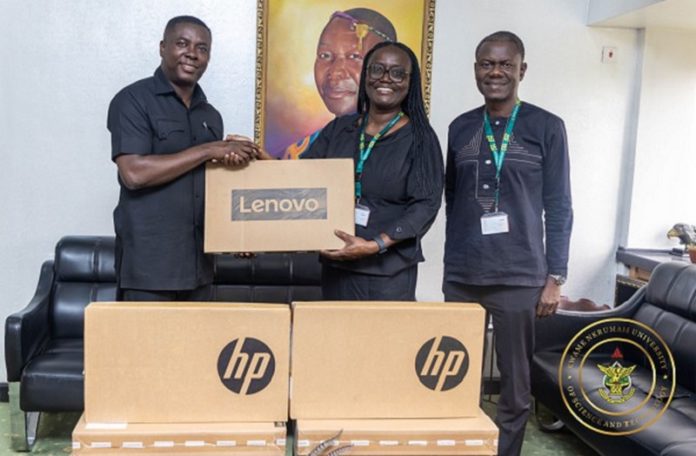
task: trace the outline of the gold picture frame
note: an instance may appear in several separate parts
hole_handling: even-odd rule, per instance
[[[326,41],[329,32],[323,33],[325,27],[336,18],[353,18],[360,14],[356,9],[375,11],[393,27],[382,26],[383,22],[372,22],[370,18],[364,21],[375,26],[365,26],[366,32],[354,31],[355,49],[361,48],[355,61],[361,61],[359,54],[368,52],[361,35],[369,45],[369,32],[374,32],[372,43],[383,40],[389,33],[382,33],[380,27],[395,31],[396,39],[410,47],[419,58],[423,93],[427,111],[429,110],[431,83],[432,55],[434,35],[435,0],[257,0],[257,44],[254,136],[256,141],[277,158],[295,158],[290,149],[297,151],[302,142],[307,140],[334,117],[347,113],[332,107],[325,94],[320,94],[319,70],[315,70],[319,40]],[[362,16],[352,23],[352,30],[361,27]],[[352,81],[351,96],[357,97],[356,81]],[[343,12],[353,12],[352,16]]]

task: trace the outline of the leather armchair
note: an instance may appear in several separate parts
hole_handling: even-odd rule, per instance
[[[82,411],[84,407],[83,388],[83,338],[84,308],[92,301],[116,301],[116,279],[114,267],[114,238],[95,236],[66,236],[59,241],[56,247],[54,260],[47,260],[42,266],[35,294],[27,306],[6,318],[5,355],[10,397],[12,440],[13,449],[20,451],[30,450],[35,440],[41,412],[59,412]],[[258,255],[251,259],[237,258],[228,255],[215,257],[214,301],[232,302],[290,302],[294,300],[321,300],[321,270],[316,253],[279,253]]]
[[[536,402],[544,405],[568,428],[600,454],[614,456],[618,454],[676,456],[696,454],[696,351],[696,265],[672,262],[659,265],[653,272],[648,284],[639,290],[627,301],[618,307],[606,311],[580,312],[559,310],[555,316],[537,321],[536,329],[536,348],[532,363],[532,391]],[[623,436],[603,435],[586,428],[569,413],[560,395],[558,379],[558,369],[562,353],[569,342],[578,331],[590,324],[605,318],[629,318],[645,324],[657,332],[669,347],[674,357],[677,385],[673,399],[666,411],[655,423],[637,433]],[[649,385],[649,373],[645,366],[639,365],[633,375],[637,389],[643,390],[645,384]]]
[[[25,308],[7,317],[5,336],[5,355],[10,397],[13,448],[17,450],[29,450],[34,442],[41,412],[70,411],[79,411],[83,409],[83,322],[84,308],[90,301],[115,300],[116,292],[114,265],[114,239],[107,237],[65,237],[58,242],[55,252],[55,259],[44,262],[34,297]]]

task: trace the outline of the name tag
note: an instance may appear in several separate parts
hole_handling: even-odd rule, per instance
[[[485,235],[505,233],[509,232],[508,215],[502,212],[486,213],[481,218],[481,224],[482,234]]]
[[[356,204],[355,211],[355,224],[363,227],[367,227],[370,215],[370,211],[369,207],[360,204]]]

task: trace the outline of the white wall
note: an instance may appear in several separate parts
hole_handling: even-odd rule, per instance
[[[475,47],[483,36],[497,30],[514,30],[525,42],[528,70],[520,88],[520,98],[543,107],[561,116],[565,121],[569,138],[575,222],[571,243],[568,283],[562,292],[573,298],[586,297],[601,303],[613,303],[615,266],[614,255],[618,237],[617,228],[623,225],[625,216],[620,211],[625,185],[621,178],[623,161],[632,154],[633,114],[637,82],[638,32],[626,29],[598,29],[585,26],[587,2],[574,0],[530,0],[523,2],[504,0],[474,1],[438,0],[435,32],[433,79],[432,120],[444,146],[449,122],[458,114],[481,104],[482,99],[474,84],[473,67]],[[430,259],[421,269],[419,284],[419,299],[439,299],[444,237],[444,215],[441,211],[438,222],[425,240],[426,258]],[[616,63],[601,64],[602,46],[614,46],[617,50]]]
[[[213,31],[212,59],[202,83],[208,97],[222,113],[227,130],[253,136],[255,65],[256,2],[252,0],[221,0],[191,1],[85,0],[26,2],[19,0],[0,0],[0,26],[9,43],[0,47],[0,140],[1,147],[0,180],[0,317],[3,330],[6,316],[26,305],[33,295],[41,263],[52,257],[55,244],[61,236],[69,234],[113,234],[112,215],[118,196],[115,165],[110,161],[110,138],[105,124],[108,103],[118,90],[128,84],[152,74],[159,63],[159,43],[166,20],[176,15],[191,14],[202,17]],[[4,367],[0,371],[0,382],[6,378]]]
[[[666,233],[674,223],[681,222],[696,224],[696,206],[690,199],[696,192],[696,180],[693,173],[696,154],[692,137],[696,131],[696,55],[693,51],[693,44],[696,40],[696,32],[660,28],[646,30],[642,90],[640,94],[640,111],[636,149],[636,165],[633,190],[631,197],[631,213],[627,245],[634,247],[659,248],[670,248],[679,244],[675,241],[666,239]]]
[[[209,98],[222,113],[228,132],[252,133],[253,122],[256,1],[252,0],[210,0],[194,3],[178,0],[124,1],[84,0],[37,2],[0,0],[0,22],[7,41],[0,48],[0,139],[2,146],[0,240],[0,321],[26,304],[33,294],[41,262],[52,257],[55,243],[64,234],[112,234],[111,212],[117,200],[116,170],[112,163],[105,117],[109,100],[122,86],[152,73],[159,61],[158,44],[166,19],[179,14],[192,14],[202,17],[214,31],[212,62],[202,82]],[[473,81],[473,51],[481,37],[498,29],[516,30],[526,43],[529,69],[521,87],[521,98],[546,108],[565,118],[570,140],[576,223],[571,246],[570,280],[565,292],[572,297],[588,297],[604,303],[612,301],[617,226],[623,226],[619,209],[623,187],[621,163],[631,151],[632,113],[637,81],[638,33],[631,30],[592,29],[584,26],[587,0],[528,0],[520,3],[507,0],[438,0],[433,75],[432,120],[444,146],[448,122],[460,113],[482,103]],[[425,241],[427,263],[421,268],[418,295],[421,300],[441,300],[443,221],[441,216]],[[603,44],[617,47],[618,61],[610,66],[599,63]]]

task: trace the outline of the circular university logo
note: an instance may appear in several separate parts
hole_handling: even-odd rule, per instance
[[[230,390],[239,394],[254,394],[264,389],[271,382],[275,369],[275,363],[273,353],[265,343],[257,339],[249,337],[232,340],[223,348],[218,358],[217,369],[221,382]]]
[[[419,350],[416,356],[415,369],[421,383],[428,388],[435,391],[448,391],[461,383],[467,373],[469,365],[469,357],[465,346],[457,339],[446,336],[439,336],[426,341]]]
[[[645,324],[633,320],[621,318],[612,318],[598,321],[580,330],[567,346],[562,356],[559,368],[559,382],[562,398],[569,412],[584,426],[598,433],[617,436],[633,434],[651,425],[660,418],[671,402],[676,385],[674,360],[668,346],[656,332]]]

